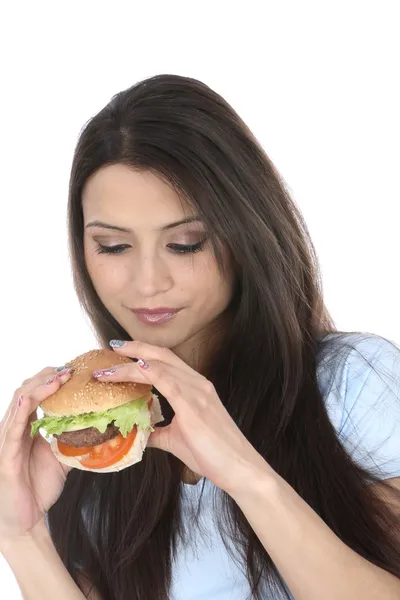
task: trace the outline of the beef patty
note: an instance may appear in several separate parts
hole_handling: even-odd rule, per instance
[[[108,425],[104,433],[100,433],[98,429],[93,427],[75,431],[67,432],[58,435],[54,435],[59,441],[67,445],[76,447],[91,446],[95,446],[115,437],[119,434],[120,430],[113,423]]]

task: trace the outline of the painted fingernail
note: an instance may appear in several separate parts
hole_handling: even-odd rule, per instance
[[[109,369],[99,370],[92,373],[93,377],[97,377],[111,375],[117,371],[117,369],[118,368],[114,367]]]
[[[62,366],[57,368],[56,371],[58,373],[63,372],[63,371],[68,369],[70,368],[66,365],[64,365]]]
[[[150,367],[149,363],[147,363],[144,359],[140,358],[137,362],[138,366],[142,368],[143,369],[149,369]]]
[[[119,348],[123,347],[126,343],[125,341],[121,340],[110,340],[109,345],[113,348]]]
[[[45,383],[45,385],[49,385],[53,383],[55,381],[56,377],[57,376],[53,376],[53,377],[48,379]]]
[[[17,404],[18,406],[18,408],[22,406],[21,405],[23,400],[23,395],[21,395],[23,394],[19,395]]]
[[[61,378],[62,377],[65,375],[70,373],[72,369],[71,367],[64,367],[64,369],[59,371],[57,375],[57,377]]]

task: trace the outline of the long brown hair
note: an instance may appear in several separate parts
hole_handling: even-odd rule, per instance
[[[340,539],[366,559],[400,577],[400,543],[388,533],[399,524],[370,483],[378,483],[378,478],[356,465],[342,445],[328,416],[317,378],[317,368],[323,359],[333,373],[352,346],[351,335],[344,344],[341,336],[326,334],[338,332],[323,302],[321,280],[316,254],[304,221],[283,180],[251,132],[228,103],[203,83],[187,77],[159,74],[115,95],[110,102],[83,127],[73,159],[69,192],[69,237],[75,287],[82,306],[88,315],[102,347],[112,338],[131,339],[100,301],[85,266],[83,243],[82,188],[89,177],[105,165],[120,163],[139,170],[149,170],[163,178],[196,208],[210,235],[219,261],[218,241],[226,245],[232,255],[237,284],[230,310],[230,326],[207,374],[235,422],[266,461],[297,491]],[[166,600],[178,541],[185,534],[181,514],[182,463],[176,457],[156,449],[148,449],[140,463],[119,473],[98,475],[72,469],[62,495],[48,513],[52,538],[63,561],[77,584],[82,570],[106,600]],[[230,537],[238,549],[251,586],[253,598],[261,600],[261,581],[285,594],[285,586],[275,566],[232,498],[215,488],[215,502],[221,536],[228,549]]]

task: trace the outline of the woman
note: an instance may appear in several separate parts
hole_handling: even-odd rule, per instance
[[[399,492],[400,457],[399,347],[379,335],[338,332],[323,302],[317,260],[305,224],[275,168],[243,122],[222,98],[197,80],[161,74],[120,93],[86,125],[80,136],[72,166],[69,200],[69,237],[77,295],[93,324],[101,345],[140,360],[102,377],[117,381],[151,382],[161,395],[168,425],[153,432],[142,462],[121,472],[101,475],[67,469],[55,461],[45,440],[30,441],[26,426],[38,404],[70,378],[68,372],[54,378],[54,368],[47,368],[17,390],[1,429],[0,530],[1,550],[13,570],[26,599],[81,598],[112,600],[291,598],[312,600],[400,598]],[[51,537],[44,520],[47,511]]]

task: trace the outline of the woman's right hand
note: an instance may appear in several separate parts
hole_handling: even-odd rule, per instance
[[[57,375],[56,368],[49,367],[24,382],[15,393],[12,401],[0,425],[0,548],[12,541],[32,532],[39,523],[44,523],[45,513],[57,500],[63,489],[70,467],[60,463],[51,451],[50,445],[39,433],[32,439],[30,435],[30,423],[36,419],[36,409],[43,400],[57,391],[70,377],[72,373]],[[45,383],[55,377],[52,383]]]

